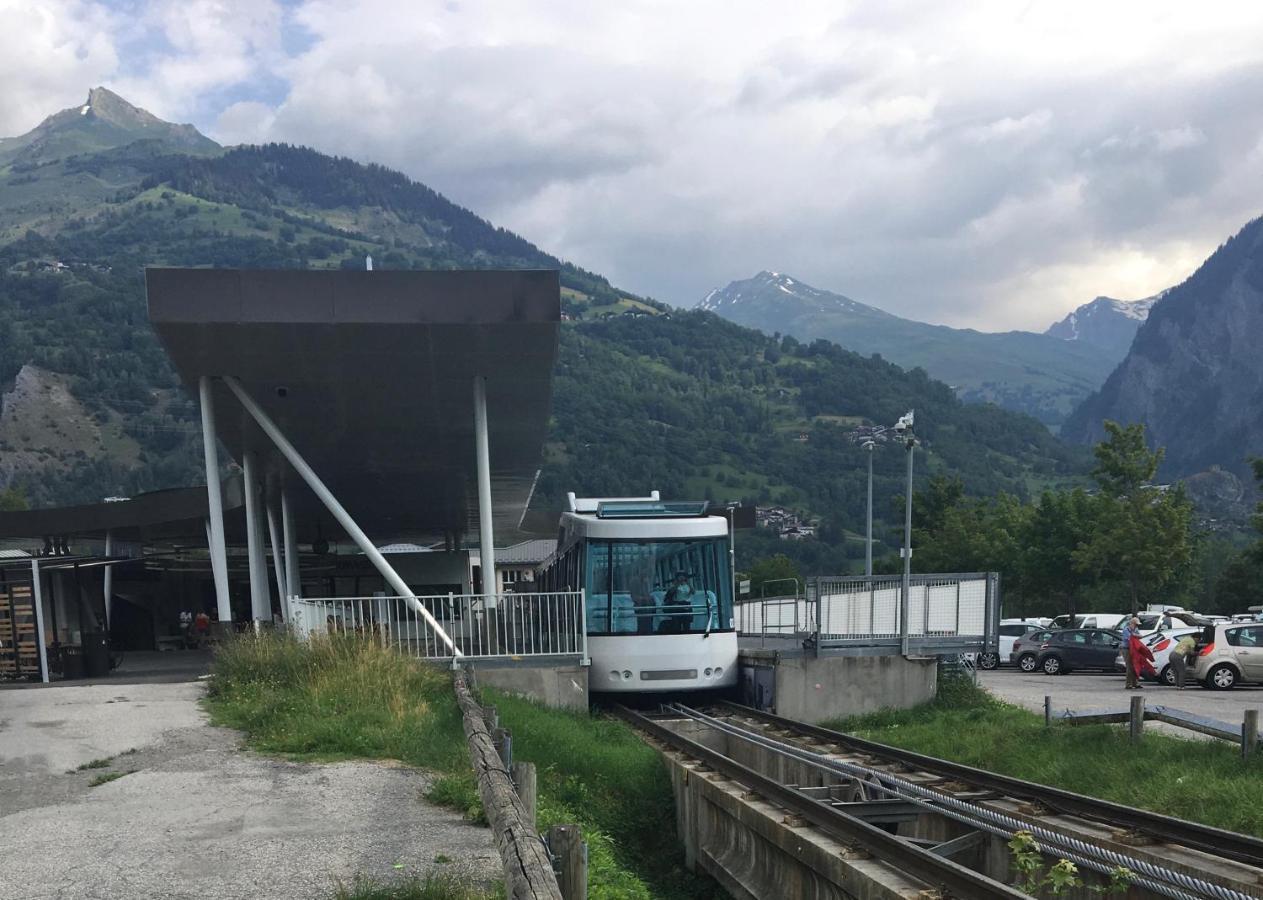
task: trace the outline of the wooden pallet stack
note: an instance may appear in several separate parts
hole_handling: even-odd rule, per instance
[[[31,586],[18,584],[0,585],[0,678],[38,677],[40,673],[37,626]]]

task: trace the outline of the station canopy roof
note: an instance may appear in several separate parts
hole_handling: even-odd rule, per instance
[[[549,416],[560,318],[559,277],[557,271],[292,271],[149,268],[146,273],[149,315],[159,338],[189,391],[196,398],[200,376],[234,376],[275,423],[375,543],[476,532],[477,502],[473,399],[474,376],[486,377],[493,503],[497,533],[509,537],[520,525],[540,464]],[[252,449],[272,490],[287,484],[300,541],[340,535],[339,528],[222,381],[213,381],[217,436],[237,460]]]

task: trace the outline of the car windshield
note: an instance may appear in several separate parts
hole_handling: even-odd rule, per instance
[[[704,633],[732,629],[732,599],[725,538],[663,541],[589,541],[587,551],[588,631],[594,634]]]

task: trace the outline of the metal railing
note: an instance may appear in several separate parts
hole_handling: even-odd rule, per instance
[[[436,634],[417,605],[423,607],[444,630],[463,660],[516,659],[527,657],[573,657],[584,663],[587,659],[585,595],[581,592],[428,595],[411,598],[387,596],[324,598],[287,598],[288,624],[301,639],[334,633],[355,633],[374,636],[384,645],[419,658],[448,661],[456,656],[451,646]]]
[[[768,598],[741,602],[735,608],[738,632],[743,636],[800,638],[820,649],[898,647],[905,637],[918,652],[962,652],[996,646],[999,615],[999,582],[997,573],[916,574],[910,578],[907,622],[901,618],[902,582],[901,576],[821,576],[809,580],[805,596]]]

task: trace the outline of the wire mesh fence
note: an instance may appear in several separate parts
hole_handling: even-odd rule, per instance
[[[554,592],[550,593],[450,594],[411,597],[387,596],[327,598],[288,598],[290,628],[301,638],[334,633],[355,633],[372,636],[384,645],[419,658],[442,660],[458,656],[471,659],[572,656],[587,659],[584,592]]]

